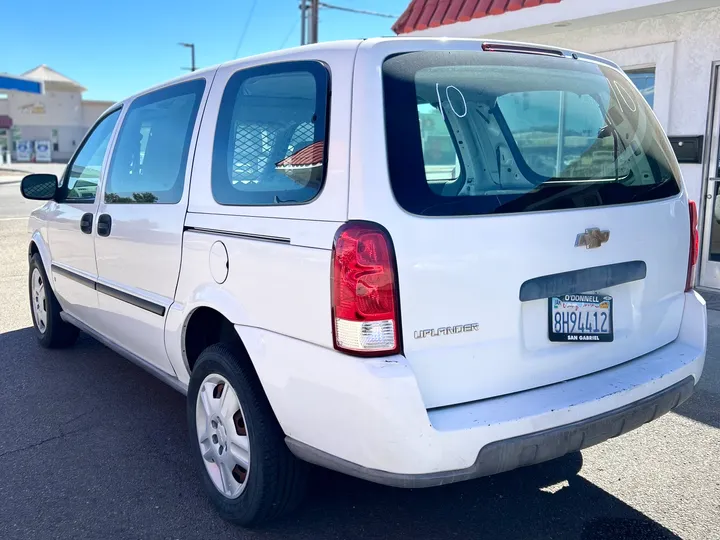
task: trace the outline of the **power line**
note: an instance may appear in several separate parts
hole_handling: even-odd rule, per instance
[[[398,17],[394,15],[364,10],[355,9],[347,7],[330,4],[323,2],[319,2],[319,6],[328,9],[332,9],[354,13],[380,17],[397,19]]]
[[[253,0],[250,10],[246,19],[245,24],[239,38],[233,58],[237,58],[241,47],[253,16],[255,8],[257,4],[257,0]]]
[[[296,20],[292,26],[290,30],[284,39],[280,47],[278,48],[282,49],[285,46],[297,27],[300,21]]]
[[[318,8],[322,8],[335,10],[357,14],[396,19],[396,15],[352,8],[328,3],[317,0],[300,0],[301,18],[303,27],[301,33],[301,45],[305,44],[306,26],[307,26],[308,43],[318,43],[318,27],[319,23]]]

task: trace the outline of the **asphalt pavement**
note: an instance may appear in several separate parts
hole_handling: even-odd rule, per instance
[[[16,187],[0,178],[0,539],[197,539],[202,538],[315,539],[393,538],[526,539],[720,539],[720,312],[710,311],[709,352],[704,375],[693,397],[676,411],[622,437],[556,461],[492,477],[439,488],[407,490],[389,488],[319,470],[314,474],[311,491],[301,510],[281,521],[251,532],[220,521],[204,495],[189,456],[184,397],[85,335],[72,350],[46,351],[35,344],[27,300],[26,220],[15,217],[25,212]]]
[[[0,220],[6,220],[9,218],[15,218],[26,217],[36,208],[42,204],[42,202],[26,200],[19,195],[20,183],[20,178],[13,177],[9,178],[0,177]]]

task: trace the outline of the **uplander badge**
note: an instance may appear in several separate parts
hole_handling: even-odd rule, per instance
[[[469,323],[469,324],[449,326],[430,329],[420,330],[414,331],[414,339],[422,339],[430,337],[436,337],[470,332],[479,331],[479,323]]]

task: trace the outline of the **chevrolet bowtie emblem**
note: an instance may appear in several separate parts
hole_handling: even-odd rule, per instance
[[[586,247],[586,249],[592,249],[601,247],[601,245],[609,240],[610,235],[610,231],[602,231],[597,228],[590,228],[585,230],[585,232],[577,235],[575,247]]]

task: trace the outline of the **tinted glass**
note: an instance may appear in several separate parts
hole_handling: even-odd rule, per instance
[[[440,111],[429,104],[418,104],[418,113],[420,124],[420,131],[422,142],[423,160],[425,164],[426,179],[428,183],[447,183],[457,181],[460,177],[461,173],[459,161],[455,149],[453,139],[448,131],[443,115]]]
[[[655,79],[655,69],[647,69],[645,70],[627,71],[626,73],[646,100],[651,108],[654,107]]]
[[[114,149],[105,192],[105,203],[178,203],[182,196],[190,143],[205,84],[205,80],[195,80],[159,90],[142,96],[133,101],[125,116]]]
[[[60,184],[59,199],[69,202],[94,202],[101,173],[103,163],[111,136],[120,115],[120,110],[118,109],[107,116],[96,125],[69,166]]]
[[[302,203],[313,199],[321,189],[325,167],[329,76],[325,66],[316,62],[295,62],[265,66],[241,71],[230,78],[222,98],[214,144],[212,172],[212,193],[218,203],[230,205],[265,205]]]
[[[510,93],[497,98],[497,105],[522,158],[534,173],[542,176],[568,179],[592,177],[608,178],[615,176],[614,141],[613,137],[598,138],[598,133],[607,124],[600,108],[591,96],[559,91],[538,91],[536,92]],[[618,160],[619,176],[626,177],[630,172],[629,162]]]
[[[679,194],[679,171],[669,143],[644,99],[630,82],[614,68],[589,62],[549,56],[455,51],[451,52],[427,52],[397,55],[383,62],[383,81],[389,173],[395,198],[407,211],[424,215],[471,215],[550,210],[621,204],[662,198]]]

